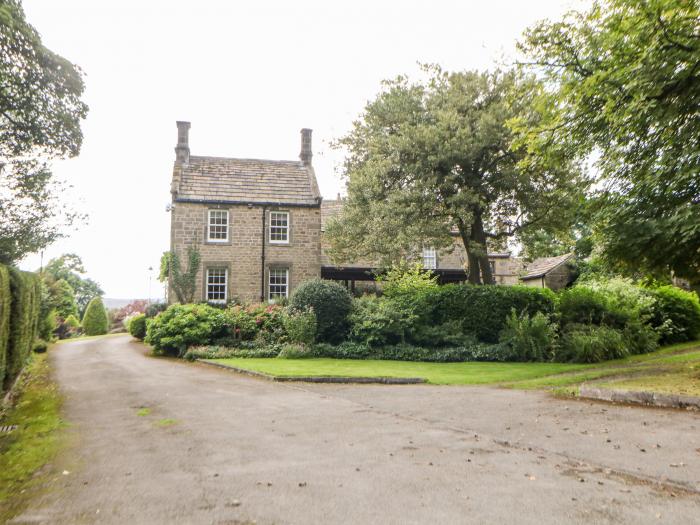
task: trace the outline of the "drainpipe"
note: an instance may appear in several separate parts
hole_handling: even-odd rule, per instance
[[[260,298],[263,303],[265,299],[265,246],[266,242],[265,238],[266,230],[266,206],[262,205],[262,222],[261,257],[261,293]]]

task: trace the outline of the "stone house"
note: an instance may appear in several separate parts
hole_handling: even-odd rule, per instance
[[[522,283],[527,286],[545,288],[549,288],[553,290],[560,290],[570,285],[575,278],[570,262],[574,259],[574,253],[568,253],[560,256],[539,258],[528,265],[520,279]]]
[[[337,280],[354,289],[357,282],[372,282],[378,269],[375,261],[360,261],[340,265],[332,262],[324,251],[323,226],[342,209],[343,200],[322,200],[312,164],[312,129],[301,129],[301,148],[298,161],[211,157],[191,155],[189,144],[190,122],[178,121],[178,135],[171,187],[171,248],[186,265],[188,247],[195,246],[200,251],[201,264],[196,276],[194,300],[223,303],[233,300],[248,302],[285,298],[302,282],[315,277]],[[455,234],[454,250],[442,251],[426,248],[416,255],[425,267],[435,271],[442,283],[467,281],[467,257],[459,236]],[[489,257],[497,284],[510,285],[518,283],[523,266],[521,260],[506,253],[493,253]],[[177,300],[171,289],[168,295],[171,301]]]

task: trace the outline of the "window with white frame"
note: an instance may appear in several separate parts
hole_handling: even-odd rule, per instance
[[[431,247],[423,249],[422,255],[423,263],[423,269],[437,269],[437,254],[435,249]]]
[[[228,210],[209,210],[208,217],[208,241],[213,242],[227,242],[229,239],[229,214]]]
[[[285,244],[289,243],[289,212],[271,211],[270,213],[269,242],[272,243]]]
[[[208,302],[217,303],[225,303],[227,299],[227,284],[228,270],[225,268],[207,268],[206,285],[206,298]]]
[[[496,265],[495,261],[491,260],[489,262],[491,274],[494,275],[496,274]]]
[[[286,268],[270,268],[269,273],[268,300],[274,301],[288,297],[289,285],[289,270]]]

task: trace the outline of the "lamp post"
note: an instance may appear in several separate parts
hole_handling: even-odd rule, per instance
[[[148,290],[147,305],[150,305],[151,301],[151,289],[152,277],[153,267],[149,265],[148,272]]]

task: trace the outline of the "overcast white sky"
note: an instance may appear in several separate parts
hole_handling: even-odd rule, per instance
[[[149,295],[149,266],[154,268],[151,296],[156,297],[160,290],[155,278],[162,252],[169,248],[169,189],[176,138],[175,120],[191,120],[190,142],[192,154],[296,160],[299,152],[299,129],[307,126],[314,130],[314,164],[323,196],[334,197],[343,186],[337,172],[341,154],[330,150],[329,142],[345,133],[366,104],[379,90],[381,80],[417,71],[416,62],[438,63],[448,70],[485,69],[514,56],[515,41],[526,27],[541,18],[559,18],[566,10],[582,6],[580,0],[374,1],[333,2],[317,0],[236,2],[232,1],[124,0],[116,3],[87,0],[23,0],[28,21],[38,29],[46,46],[82,67],[87,87],[84,98],[91,110],[83,124],[84,142],[80,157],[55,163],[54,172],[75,186],[63,199],[89,215],[89,222],[45,251],[44,260],[72,251],[82,257],[89,275],[101,284],[109,298],[140,298]],[[22,268],[33,270],[39,267],[39,255],[23,260]]]

